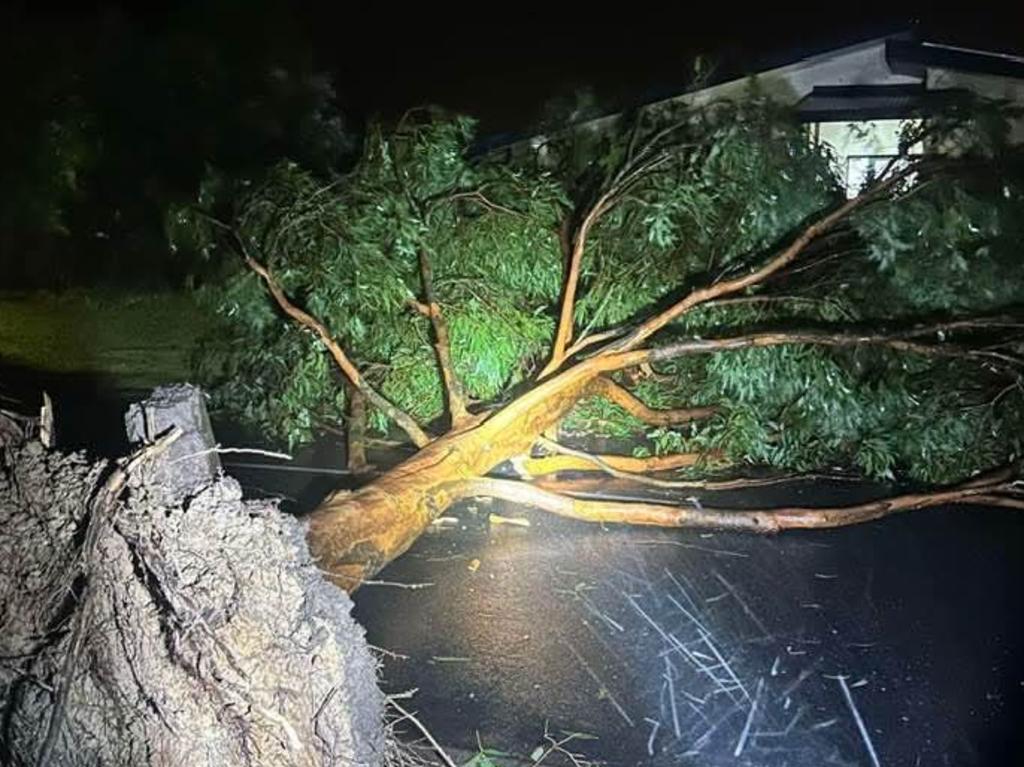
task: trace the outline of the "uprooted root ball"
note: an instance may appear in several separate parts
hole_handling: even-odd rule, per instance
[[[237,482],[224,477],[176,507],[159,504],[139,476],[123,465],[90,462],[81,454],[61,455],[31,444],[0,450],[0,760],[12,764],[92,765],[375,765],[384,758],[383,697],[376,684],[376,666],[359,627],[349,615],[351,604],[345,593],[323,581],[309,557],[301,524],[264,501],[243,501]]]

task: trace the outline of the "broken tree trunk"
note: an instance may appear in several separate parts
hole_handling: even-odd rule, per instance
[[[465,481],[482,477],[502,462],[529,451],[540,434],[561,419],[581,399],[589,394],[602,368],[598,360],[576,366],[544,382],[487,419],[463,431],[454,431],[432,442],[410,458],[360,490],[338,492],[328,497],[309,517],[309,545],[325,574],[345,589],[352,590],[394,558],[406,551],[425,529],[455,501],[466,496]]]

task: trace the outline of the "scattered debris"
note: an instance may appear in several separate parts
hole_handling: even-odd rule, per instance
[[[529,519],[518,517],[507,517],[496,514],[492,512],[489,516],[490,523],[494,525],[503,525],[521,527],[530,527],[531,523]]]

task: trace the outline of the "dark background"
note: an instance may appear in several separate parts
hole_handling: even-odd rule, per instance
[[[411,107],[434,105],[478,118],[481,145],[491,145],[677,94],[699,82],[720,81],[874,37],[902,33],[969,47],[1024,52],[1024,2],[1006,8],[982,3],[924,7],[815,3],[746,7],[740,4],[674,4],[670,6],[479,3],[473,5],[322,2],[273,0],[211,0],[207,2],[10,3],[0,6],[0,144],[5,152],[0,172],[0,291],[100,286],[144,290],[200,284],[217,267],[195,248],[169,247],[168,212],[195,203],[200,185],[214,171],[234,180],[253,179],[284,157],[322,175],[351,166],[368,120],[394,121]]]
[[[310,0],[295,2],[220,2],[208,3],[7,3],[7,24],[37,36],[53,31],[55,43],[100,33],[102,27],[122,26],[141,38],[159,39],[168,29],[198,19],[207,24],[222,24],[227,34],[249,36],[253,46],[303,47],[313,66],[333,75],[342,108],[355,120],[374,114],[396,116],[410,106],[433,103],[481,117],[483,133],[527,129],[546,100],[589,85],[610,108],[677,93],[691,82],[695,56],[702,56],[716,79],[876,36],[912,30],[924,38],[970,47],[1013,52],[1024,52],[1024,3],[774,3],[748,7],[741,3],[640,5],[636,4],[478,3],[473,5],[327,2]]]

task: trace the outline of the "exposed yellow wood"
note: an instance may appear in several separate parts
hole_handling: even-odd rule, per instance
[[[1009,468],[989,475],[984,485],[966,484],[931,492],[906,494],[855,505],[832,507],[790,507],[751,509],[713,508],[694,503],[683,506],[640,502],[595,500],[575,498],[538,487],[526,482],[487,478],[466,481],[450,490],[457,497],[483,496],[521,503],[561,516],[589,522],[680,528],[737,530],[761,533],[773,533],[788,529],[811,529],[840,527],[872,521],[892,514],[944,505],[983,502],[1019,509],[1019,499],[1002,498],[992,493],[1011,488],[1015,472]]]
[[[598,395],[617,405],[631,415],[649,425],[656,426],[668,426],[684,424],[691,421],[707,418],[717,412],[715,407],[705,407],[685,409],[652,409],[630,391],[606,377],[600,377],[597,382],[595,390]]]
[[[661,471],[693,466],[701,460],[701,453],[687,453],[641,458],[606,454],[593,456],[598,460],[616,470],[637,474]],[[595,461],[573,455],[558,454],[549,456],[520,458],[515,461],[516,467],[528,476],[542,476],[564,471],[601,471],[600,466]]]

